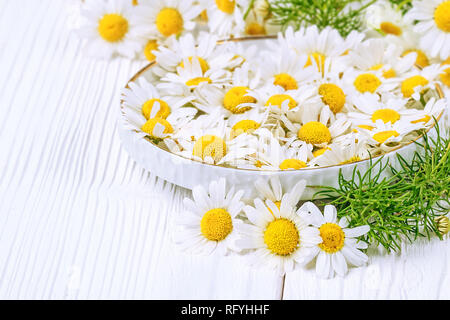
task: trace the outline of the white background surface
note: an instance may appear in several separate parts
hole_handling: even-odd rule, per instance
[[[352,269],[347,277],[330,280],[318,280],[312,270],[302,270],[281,278],[264,269],[259,270],[249,269],[240,257],[192,257],[178,252],[171,242],[171,225],[174,215],[183,211],[182,200],[188,192],[158,179],[137,166],[121,147],[116,131],[120,88],[145,64],[117,59],[113,61],[94,61],[84,56],[79,40],[67,26],[70,21],[68,7],[77,0],[0,0],[0,299],[281,299],[399,299],[450,299],[450,242],[435,239],[406,246],[400,255],[386,255],[376,250],[370,250],[370,264],[367,268]]]

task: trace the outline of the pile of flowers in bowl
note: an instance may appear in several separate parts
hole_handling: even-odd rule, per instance
[[[446,67],[436,63],[421,67],[419,52],[405,50],[400,44],[377,38],[367,38],[364,33],[353,32],[344,38],[335,29],[327,28],[321,31],[314,26],[295,31],[290,28],[275,39],[260,40],[251,44],[237,41],[218,41],[217,36],[201,32],[197,38],[190,34],[172,40],[171,46],[152,51],[157,60],[150,70],[157,81],[147,81],[142,78],[136,83],[131,83],[123,93],[123,109],[130,126],[144,138],[177,155],[206,163],[230,167],[263,170],[297,170],[310,167],[322,167],[355,162],[383,154],[415,140],[425,130],[431,128],[446,106],[440,87],[441,75]]]

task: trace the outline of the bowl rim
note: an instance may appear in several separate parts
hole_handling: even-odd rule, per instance
[[[381,158],[392,155],[398,151],[403,149],[415,143],[425,136],[429,132],[436,127],[436,125],[440,120],[444,113],[444,110],[436,119],[433,125],[416,138],[406,144],[396,147],[389,151],[379,155],[349,163],[317,167],[308,167],[296,170],[263,170],[222,166],[203,162],[193,159],[184,157],[180,155],[164,149],[153,142],[146,136],[143,138],[153,146],[158,148],[160,150],[166,152],[172,156],[175,156],[184,160],[189,160],[194,163],[206,166],[219,167],[224,169],[228,169],[240,171],[251,172],[265,173],[269,174],[273,173],[282,174],[289,174],[293,172],[306,171],[338,167],[340,168],[352,165],[356,165],[372,161],[375,159]],[[221,44],[229,42],[240,42],[260,40],[269,40],[278,38],[274,35],[270,35],[268,36],[254,36],[234,38],[219,40],[218,39],[217,44]],[[136,81],[140,76],[158,64],[154,60],[139,70],[133,77],[128,80],[124,89],[130,89],[129,84]],[[444,99],[445,97],[444,93],[440,85],[436,83],[435,88],[440,99]],[[124,99],[120,99],[120,106],[121,115],[124,119],[126,114],[124,111]],[[138,132],[136,129],[131,131]],[[421,69],[418,65],[417,68]]]

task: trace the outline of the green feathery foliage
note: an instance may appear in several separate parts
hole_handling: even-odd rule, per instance
[[[272,17],[272,24],[281,25],[284,29],[291,25],[296,29],[306,26],[315,25],[321,30],[329,26],[339,31],[342,36],[346,36],[353,30],[361,31],[363,25],[362,16],[367,7],[375,3],[376,0],[367,1],[361,0],[274,0],[270,2]]]
[[[420,237],[430,237],[434,235],[441,237],[434,218],[440,215],[448,213],[450,206],[449,194],[450,186],[450,143],[449,134],[442,135],[437,125],[437,138],[433,138],[428,135],[424,136],[423,143],[417,143],[419,147],[412,160],[408,161],[397,153],[397,158],[400,166],[398,170],[389,164],[383,164],[383,158],[371,163],[370,169],[366,172],[361,172],[355,168],[351,179],[346,179],[340,174],[338,188],[323,188],[315,197],[324,197],[324,202],[333,204],[337,207],[340,218],[347,217],[352,226],[369,224],[371,228],[370,232],[362,239],[368,243],[380,244],[388,251],[399,251],[404,237],[411,242]],[[383,177],[386,170],[391,174],[389,178]]]

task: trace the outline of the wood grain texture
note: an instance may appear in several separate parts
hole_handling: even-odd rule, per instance
[[[117,59],[110,61],[96,61],[84,56],[79,38],[69,28],[71,7],[78,0],[0,0],[0,270],[0,299],[278,299],[283,295],[287,299],[330,298],[450,298],[448,269],[450,256],[449,242],[422,243],[407,247],[401,256],[373,255],[371,267],[351,271],[347,278],[328,281],[317,280],[310,269],[287,275],[283,293],[283,280],[269,271],[249,269],[240,257],[196,257],[179,253],[171,242],[171,227],[174,216],[183,212],[182,199],[188,195],[187,191],[165,182],[139,168],[122,148],[116,130],[120,90],[131,76],[142,67],[143,63]]]

